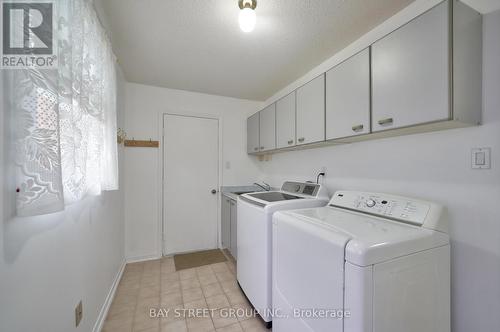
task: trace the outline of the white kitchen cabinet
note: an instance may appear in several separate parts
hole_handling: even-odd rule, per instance
[[[324,141],[325,139],[325,76],[324,74],[314,79],[298,89],[296,92],[296,129],[297,145],[305,144]]]
[[[296,142],[296,114],[295,91],[286,96],[276,102],[276,144],[278,149],[282,148],[295,146]]]
[[[221,236],[222,248],[228,249],[232,256],[236,259],[237,255],[237,207],[236,200],[230,198],[222,194],[221,215]]]
[[[231,200],[230,203],[230,250],[231,254],[236,261],[237,259],[237,205],[235,200]]]
[[[259,152],[274,150],[276,147],[276,104],[273,103],[261,111],[260,112],[260,121],[259,119],[260,126],[260,143]]]
[[[449,6],[447,1],[438,5],[422,15],[376,42],[372,46],[372,128],[374,132],[450,119],[450,77]]]
[[[231,242],[230,238],[231,236],[231,199],[222,194],[221,199],[222,202],[221,207],[221,240],[223,248],[230,248]]]
[[[370,133],[370,58],[369,47],[361,52],[353,56],[330,70],[326,74],[326,140],[355,136]]]
[[[248,118],[247,121],[247,153],[256,153],[259,151],[260,147],[260,142],[259,135],[260,137],[259,129],[260,115],[261,114],[257,113]]]

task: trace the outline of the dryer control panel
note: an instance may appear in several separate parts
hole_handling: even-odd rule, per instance
[[[344,208],[350,210],[401,221],[417,225],[423,225],[425,222],[431,208],[431,203],[419,200],[385,194],[348,191],[337,191],[330,201],[329,205],[335,207]]]

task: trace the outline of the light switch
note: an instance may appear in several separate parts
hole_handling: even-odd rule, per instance
[[[479,166],[484,166],[485,164],[485,152],[483,151],[477,151],[479,152],[475,152],[475,164]]]
[[[225,164],[225,168],[229,170],[231,167],[231,162],[230,161],[226,161]]]
[[[491,152],[491,148],[473,148],[471,157],[472,161],[472,168],[475,169],[490,169],[491,165],[491,160],[490,156]]]

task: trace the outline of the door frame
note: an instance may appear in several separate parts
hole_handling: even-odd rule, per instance
[[[223,127],[223,120],[220,116],[206,113],[186,112],[165,111],[163,112],[159,112],[158,131],[160,134],[160,155],[158,159],[158,177],[161,181],[161,185],[158,186],[158,195],[159,199],[158,210],[158,214],[159,218],[158,223],[158,235],[157,239],[158,243],[157,249],[158,257],[171,256],[172,254],[165,255],[164,234],[164,169],[166,157],[164,154],[164,149],[163,144],[165,143],[164,120],[166,115],[217,120],[218,124],[218,153],[217,160],[218,164],[217,185],[217,211],[217,217],[216,244],[218,248],[221,248],[221,201],[220,188],[222,185],[222,171],[223,151],[222,147]]]

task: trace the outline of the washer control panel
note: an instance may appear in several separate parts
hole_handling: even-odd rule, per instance
[[[304,183],[287,181],[283,183],[281,190],[286,192],[305,195],[315,197],[319,192],[320,186],[319,184],[309,183]]]
[[[355,211],[402,221],[418,225],[423,225],[430,210],[431,204],[427,202],[403,197],[385,194],[347,191],[337,191],[330,201],[329,206],[343,208]]]

